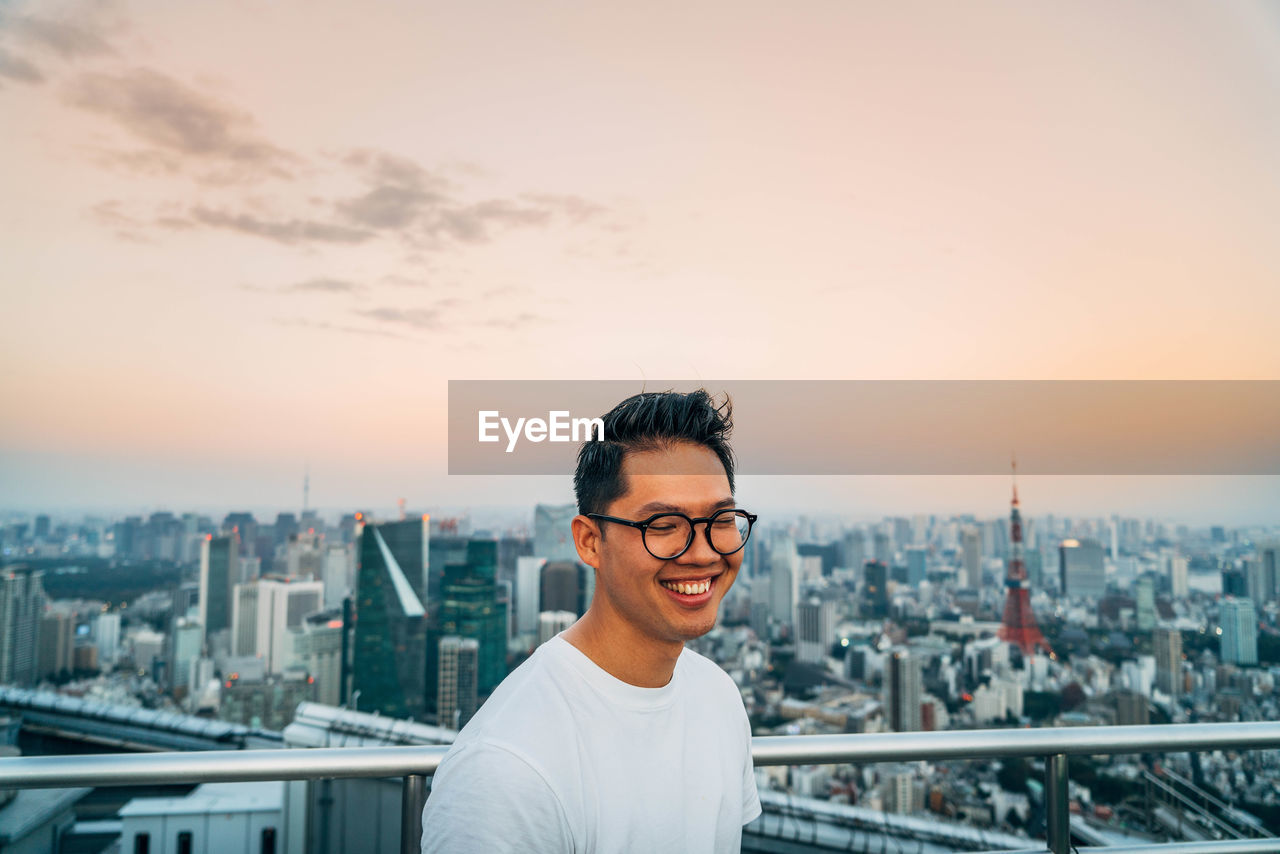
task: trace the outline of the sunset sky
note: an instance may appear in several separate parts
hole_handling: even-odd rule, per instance
[[[0,261],[4,330],[0,340],[0,510],[294,507],[309,464],[313,506],[454,507],[569,500],[568,479],[446,476],[446,381],[455,379],[710,379],[1280,379],[1280,6],[1261,2],[985,3],[678,3],[0,2]],[[1040,479],[1040,507],[1061,512],[1148,512],[1195,520],[1276,521],[1280,478],[1061,478]],[[761,478],[742,487],[775,508],[841,507],[860,512],[1003,511],[1005,478]]]

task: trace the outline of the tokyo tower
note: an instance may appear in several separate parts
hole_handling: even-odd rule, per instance
[[[1018,646],[1027,658],[1039,647],[1052,656],[1052,650],[1039,629],[1030,604],[1027,574],[1023,559],[1022,528],[1016,482],[1016,459],[1013,463],[1013,490],[1010,523],[1011,557],[1008,565],[1006,581],[1007,594],[999,636],[1002,640]]]

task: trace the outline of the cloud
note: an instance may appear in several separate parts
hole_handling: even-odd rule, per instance
[[[510,331],[550,323],[549,319],[525,310],[509,317],[490,317],[480,323],[480,325],[505,329]]]
[[[443,301],[435,307],[422,309],[403,309],[391,307],[385,307],[357,310],[354,314],[390,325],[401,325],[416,329],[438,329],[442,327],[442,309],[455,301]]]
[[[101,36],[76,24],[27,16],[11,19],[8,27],[31,44],[39,45],[65,59],[72,59],[115,54],[114,50]]]
[[[348,220],[370,228],[383,229],[399,229],[410,225],[429,205],[443,200],[437,195],[423,190],[405,186],[381,185],[358,197],[338,202],[337,208]]]
[[[24,58],[0,49],[0,77],[23,83],[35,84],[42,83],[45,78],[41,71],[33,64]]]
[[[66,87],[66,99],[73,106],[108,117],[129,133],[161,150],[177,154],[194,162],[232,168],[235,172],[221,176],[225,181],[267,176],[287,178],[299,158],[261,138],[250,115],[154,70],[137,67],[118,74],[82,73]]]
[[[289,293],[356,293],[365,290],[364,286],[357,283],[345,280],[329,278],[314,278],[281,287],[279,291]]]
[[[191,218],[196,223],[258,237],[286,244],[295,244],[303,242],[314,242],[334,244],[357,244],[365,242],[374,236],[373,232],[314,220],[300,219],[264,219],[245,213],[234,214],[202,207],[197,207],[191,210]]]
[[[572,223],[579,223],[605,215],[609,212],[609,208],[575,195],[551,194],[543,193],[526,193],[521,197],[543,207],[565,215]]]
[[[552,213],[545,209],[523,206],[504,199],[493,199],[466,206],[439,210],[434,220],[428,227],[428,231],[434,236],[443,234],[468,243],[481,243],[490,241],[490,228],[495,226],[507,228],[523,226],[544,226],[551,220]]]
[[[280,326],[325,331],[333,331],[364,336],[382,337],[403,340],[408,340],[408,336],[402,335],[390,330],[374,328],[370,329],[340,324],[335,324],[323,321],[314,321],[298,318],[278,318],[272,318],[272,322]]]

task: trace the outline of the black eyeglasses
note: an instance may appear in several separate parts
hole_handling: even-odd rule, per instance
[[[724,556],[732,555],[744,547],[757,516],[743,510],[726,508],[706,517],[692,518],[682,513],[658,513],[641,522],[595,513],[584,514],[589,518],[616,523],[639,529],[646,549],[656,559],[669,560],[679,557],[687,551],[694,541],[696,525],[706,523],[706,538],[712,549]]]

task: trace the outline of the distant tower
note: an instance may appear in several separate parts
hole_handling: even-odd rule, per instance
[[[1016,459],[1013,463],[1014,480],[1011,507],[1010,529],[1011,551],[1006,580],[1007,595],[999,637],[1006,642],[1017,645],[1023,652],[1024,656],[1030,656],[1038,647],[1051,654],[1051,649],[1038,627],[1030,604],[1027,574],[1022,555],[1022,528],[1016,484]]]

